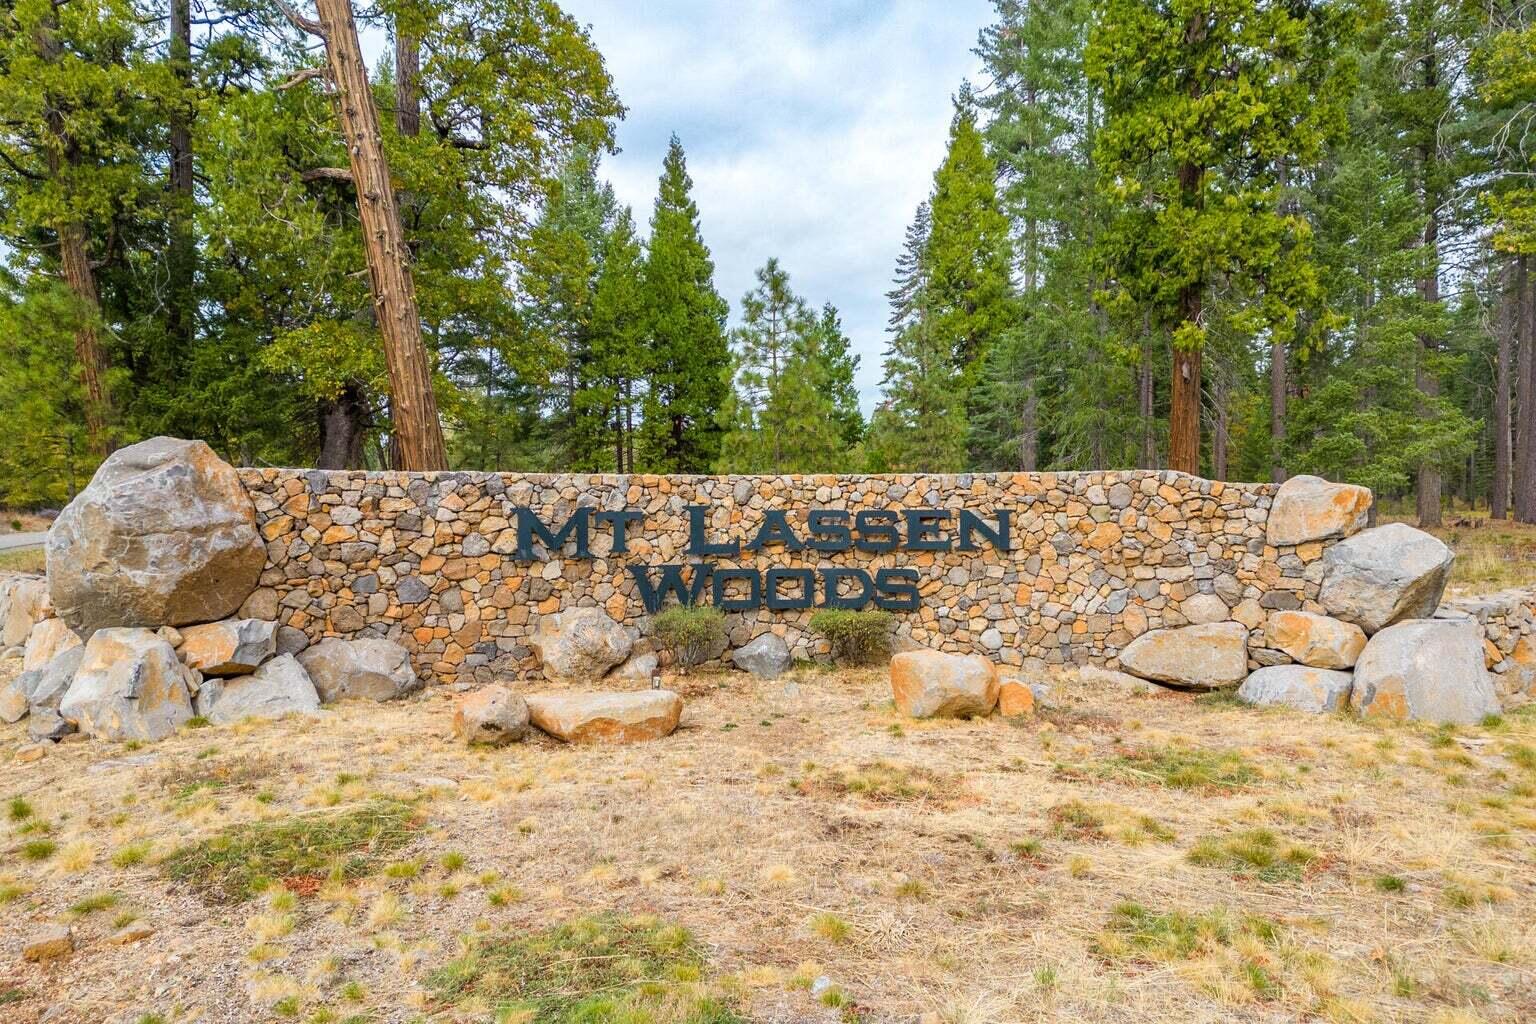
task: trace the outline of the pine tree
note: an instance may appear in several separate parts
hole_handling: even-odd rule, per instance
[[[1101,8],[1084,58],[1091,79],[1103,92],[1106,118],[1097,138],[1096,155],[1103,192],[1115,205],[1115,217],[1098,244],[1121,314],[1143,310],[1170,333],[1174,348],[1168,465],[1184,472],[1200,471],[1201,358],[1206,339],[1203,306],[1217,277],[1254,297],[1249,306],[1251,327],[1287,328],[1317,290],[1305,222],[1279,210],[1278,172],[1282,165],[1314,162],[1342,127],[1342,97],[1347,94],[1339,63],[1330,60],[1339,20],[1335,5],[1274,3],[1263,0],[1209,0],[1185,5],[1116,0]]]
[[[851,350],[851,341],[844,332],[837,308],[830,302],[823,305],[820,316],[811,329],[816,334],[815,345],[822,370],[819,388],[831,405],[844,449],[852,449],[861,442],[865,429],[855,378],[861,358]]]
[[[607,445],[602,459],[595,460],[594,467],[624,473],[633,471],[635,454],[634,433],[639,422],[643,383],[647,373],[645,331],[644,253],[634,226],[631,210],[621,208],[604,242],[602,267],[593,295],[590,353],[587,378],[577,397],[578,422],[602,433]],[[594,437],[591,442],[597,446],[601,439]]]
[[[648,379],[645,399],[641,467],[650,472],[707,472],[719,455],[721,427],[718,418],[729,392],[729,348],[724,325],[729,307],[713,287],[713,261],[700,233],[698,210],[690,194],[692,186],[681,144],[675,135],[669,143],[652,220],[645,272]]]

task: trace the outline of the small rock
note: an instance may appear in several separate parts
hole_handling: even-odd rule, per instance
[[[792,659],[788,646],[782,638],[772,633],[764,633],[730,654],[731,659],[735,666],[759,678],[774,679],[791,667]]]
[[[1121,667],[1135,675],[1177,687],[1193,689],[1212,689],[1240,683],[1248,675],[1247,628],[1236,622],[1225,622],[1150,631],[1132,641],[1120,654]]]
[[[286,654],[296,655],[310,647],[309,637],[301,630],[290,626],[284,625],[277,630],[275,641],[275,654],[279,655]]]
[[[39,708],[30,715],[27,722],[27,730],[29,738],[38,743],[52,744],[78,732],[75,724],[63,718],[56,709]]]
[[[43,742],[21,746],[15,751],[14,760],[19,763],[29,763],[38,761],[46,757],[52,744]]]
[[[83,644],[80,639],[62,619],[50,618],[38,623],[33,629],[25,644],[23,668],[28,671],[42,668],[60,654]]]
[[[320,699],[312,680],[294,655],[281,655],[260,666],[254,674],[223,680],[208,680],[197,694],[197,710],[215,724],[229,724],[249,718],[276,719],[289,714],[313,715],[319,713]]]
[[[111,944],[118,945],[126,945],[141,941],[152,936],[155,932],[154,927],[142,922],[132,922],[109,935],[106,941]]]
[[[531,723],[551,736],[573,743],[626,743],[660,738],[671,734],[678,725],[683,707],[682,697],[670,690],[642,690],[625,692],[544,694],[529,696],[526,700]]]
[[[927,650],[897,653],[890,661],[890,682],[896,707],[905,715],[916,718],[945,717],[963,718],[988,715],[997,704],[999,683],[996,667],[989,659],[978,655],[963,655]]]
[[[74,949],[72,933],[68,927],[60,925],[54,925],[37,932],[26,939],[22,949],[24,960],[38,962],[61,958],[69,955]]]
[[[276,653],[276,622],[256,619],[228,619],[223,621],[186,627],[181,630],[183,641],[179,648],[179,654],[184,664],[200,671],[206,676],[242,676],[253,672]]]
[[[1150,694],[1167,693],[1166,689],[1152,682],[1130,674],[1095,665],[1080,666],[1077,672],[1079,682],[1093,688],[1099,688],[1131,693]]]
[[[1369,489],[1353,485],[1333,483],[1314,476],[1299,475],[1288,479],[1280,488],[1272,504],[1266,524],[1266,539],[1269,544],[1278,547],[1351,536],[1366,527],[1373,494]]]
[[[403,647],[391,641],[379,639],[342,640],[337,638],[328,638],[300,652],[297,658],[309,676],[322,702],[328,704],[342,699],[355,698],[382,701],[400,698],[420,688],[421,683],[411,663],[409,654]]]
[[[1014,717],[1034,714],[1036,707],[1036,696],[1032,686],[1016,678],[1007,678],[1000,683],[998,691],[998,712],[1005,717]]]
[[[1249,675],[1237,691],[1238,699],[1256,705],[1279,705],[1317,714],[1336,711],[1348,701],[1354,680],[1350,673],[1296,665],[1261,668]]]
[[[1219,597],[1214,594],[1202,594],[1193,595],[1182,602],[1180,611],[1191,624],[1200,625],[1222,622],[1230,618],[1230,611],[1226,603]]]
[[[509,744],[523,739],[529,723],[529,709],[524,699],[503,686],[494,685],[485,687],[467,695],[458,702],[453,721],[453,734],[466,744],[497,746]]]
[[[659,666],[659,656],[653,652],[633,654],[609,674],[608,678],[646,684],[650,684]]]

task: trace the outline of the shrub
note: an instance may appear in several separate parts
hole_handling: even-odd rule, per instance
[[[814,613],[809,622],[812,631],[826,638],[830,643],[834,660],[849,663],[864,663],[876,660],[888,654],[891,646],[891,634],[894,618],[890,613],[881,611],[858,611],[834,609],[826,609]]]
[[[671,652],[676,663],[684,668],[696,665],[703,661],[712,650],[723,646],[725,639],[724,614],[716,608],[708,606],[678,606],[663,611],[652,619],[652,637],[657,644]]]

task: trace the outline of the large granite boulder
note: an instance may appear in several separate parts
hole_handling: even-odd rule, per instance
[[[201,681],[196,673],[182,665],[171,645],[149,630],[136,628],[107,628],[96,631],[87,642],[75,678],[59,703],[58,714],[88,736],[117,741],[162,739],[194,716],[193,697]]]
[[[453,734],[467,745],[503,746],[523,739],[527,731],[530,715],[526,701],[505,686],[493,685],[479,689],[461,698],[456,707],[453,722]]]
[[[1319,596],[1320,603],[1331,616],[1359,626],[1369,635],[1399,621],[1432,617],[1440,601],[1455,557],[1451,549],[1433,536],[1405,524],[1395,523],[1366,530],[1329,548],[1323,555],[1325,569]]]
[[[1248,669],[1247,647],[1248,629],[1239,622],[1223,622],[1150,631],[1132,641],[1120,654],[1121,668],[1136,676],[1180,688],[1206,690],[1235,685],[1246,677]]]
[[[783,638],[771,633],[766,633],[752,640],[731,654],[731,660],[736,667],[763,679],[774,679],[790,668],[793,662],[790,651]]]
[[[895,704],[900,712],[912,718],[967,718],[989,715],[998,702],[1000,682],[996,667],[990,659],[977,655],[962,655],[923,649],[896,653],[890,661],[890,681]]]
[[[42,577],[14,577],[5,582],[6,592],[3,604],[4,614],[0,618],[0,649],[25,644],[35,626],[53,615],[53,607],[49,592],[48,581]]]
[[[1237,691],[1237,697],[1244,702],[1255,705],[1278,705],[1312,713],[1333,712],[1344,706],[1351,693],[1353,678],[1351,673],[1296,665],[1262,667],[1249,675]]]
[[[66,649],[41,668],[25,671],[13,679],[0,692],[0,722],[13,723],[42,710],[56,711],[61,699],[73,681],[83,656],[83,646],[78,645]]]
[[[683,707],[681,696],[671,690],[641,690],[642,691],[569,693],[531,695],[526,700],[530,722],[544,732],[568,743],[626,743],[660,738],[671,734],[678,725]]]
[[[204,443],[159,437],[117,451],[100,466],[90,484],[65,508],[49,532],[47,544],[48,578],[56,613],[83,637],[105,627],[182,625],[220,620],[235,613],[256,585],[267,555],[256,527],[254,507],[237,474]]]
[[[1366,636],[1359,626],[1318,614],[1292,610],[1282,610],[1271,613],[1266,624],[1265,643],[1270,648],[1281,651],[1301,665],[1322,669],[1339,670],[1352,668],[1366,644]]]
[[[1366,528],[1373,495],[1369,489],[1353,485],[1332,483],[1316,476],[1301,475],[1289,479],[1280,487],[1267,518],[1266,537],[1268,544],[1278,547],[1348,537]]]
[[[24,648],[24,670],[30,671],[41,668],[65,651],[81,645],[82,641],[62,619],[50,618],[37,623],[33,628]]]
[[[181,658],[187,666],[198,670],[206,676],[237,676],[250,674],[276,654],[276,622],[256,619],[229,619],[218,622],[187,627],[180,630],[182,642],[178,649]]]
[[[381,701],[400,698],[420,688],[421,684],[406,650],[394,642],[381,639],[343,640],[329,637],[297,654],[298,660],[310,677],[322,702],[327,703],[353,698]]]
[[[1476,725],[1486,716],[1501,711],[1494,685],[1485,667],[1482,631],[1474,619],[1419,619],[1394,624],[1373,635],[1356,664],[1351,704],[1363,717]]]
[[[629,634],[600,608],[575,608],[541,618],[538,630],[529,643],[539,658],[545,677],[554,682],[569,683],[591,683],[628,658],[633,644]]]
[[[206,679],[197,695],[196,705],[197,711],[215,724],[231,724],[248,718],[275,719],[290,714],[314,715],[319,712],[320,700],[316,688],[307,673],[294,655],[281,655],[261,665],[251,674],[228,679]]]

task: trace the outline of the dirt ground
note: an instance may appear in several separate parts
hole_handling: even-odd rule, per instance
[[[453,697],[435,693],[402,705],[343,705],[315,719],[190,729],[151,747],[69,742],[35,763],[17,763],[25,726],[0,726],[0,796],[10,801],[0,837],[0,1020],[21,1022],[472,1021],[554,1020],[446,991],[440,968],[489,943],[542,934],[557,923],[637,915],[689,930],[703,962],[688,984],[709,984],[725,1009],[582,1017],[596,1021],[1118,1021],[1520,1022],[1536,1018],[1536,716],[1521,713],[1473,729],[1439,730],[1243,708],[1226,699],[1058,685],[1052,707],[1033,719],[914,723],[895,715],[883,671],[804,670],[771,683],[732,673],[677,680],[688,701],[682,727],[672,738],[630,747],[570,748],[543,737],[499,750],[466,750],[449,739]],[[411,801],[412,825],[402,844],[324,880],[296,877],[239,903],[213,894],[230,864],[187,871],[175,852],[247,822],[311,822],[391,796]],[[56,922],[73,925],[76,949],[66,960],[24,963],[24,940]],[[154,934],[121,946],[108,936],[138,924]]]

